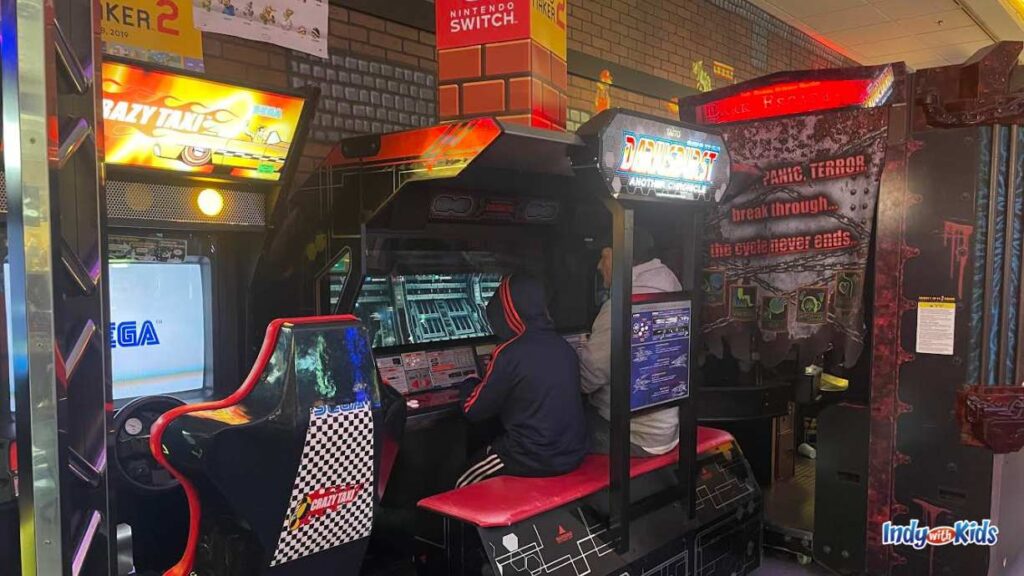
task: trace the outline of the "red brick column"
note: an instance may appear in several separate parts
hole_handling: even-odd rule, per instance
[[[565,130],[567,118],[568,86],[566,53],[565,0],[437,0],[439,115],[441,121],[451,121],[483,116],[495,116],[502,120],[546,129]]]

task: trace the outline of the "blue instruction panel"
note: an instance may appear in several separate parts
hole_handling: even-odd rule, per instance
[[[639,303],[632,306],[631,335],[631,411],[688,397],[689,393],[689,365],[691,318],[691,301],[679,301]]]

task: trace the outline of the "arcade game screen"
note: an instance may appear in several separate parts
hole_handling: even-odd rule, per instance
[[[110,303],[111,317],[109,338],[111,347],[114,399],[120,399],[145,395],[170,394],[201,389],[205,382],[207,366],[206,292],[200,263],[132,263],[110,263]]]
[[[486,315],[486,306],[499,285],[502,275],[494,273],[465,273],[461,274],[433,274],[370,276],[366,277],[354,310],[369,330],[373,348],[379,348],[458,340],[492,335],[492,330]],[[472,346],[460,346],[452,348],[408,351],[401,354],[379,356],[376,362],[383,381],[403,394],[450,387],[478,374],[476,357]]]
[[[208,373],[207,310],[207,292],[200,263],[110,262],[109,267],[110,312],[111,318],[108,336],[111,348],[113,392],[115,401],[139,396],[187,392],[203,388]],[[5,306],[10,310],[10,287],[9,264],[4,263]],[[11,331],[8,325],[7,336],[10,341]],[[12,408],[14,401],[12,388],[11,393]]]
[[[489,336],[493,333],[486,316],[486,306],[500,283],[501,275],[496,273],[464,273],[460,274],[431,274],[372,276],[366,278],[355,306],[355,313],[368,328],[374,348],[379,348]]]

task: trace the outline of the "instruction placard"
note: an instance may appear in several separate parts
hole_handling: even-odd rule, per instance
[[[916,352],[920,354],[954,355],[954,337],[956,310],[956,302],[954,298],[948,297],[921,297],[918,302]]]

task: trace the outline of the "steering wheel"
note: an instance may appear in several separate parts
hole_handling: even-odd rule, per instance
[[[179,486],[179,482],[164,468],[157,463],[150,451],[150,430],[157,419],[167,411],[185,404],[183,401],[171,396],[149,396],[135,399],[118,410],[114,418],[115,439],[113,467],[120,480],[136,491],[144,493],[164,493]]]

